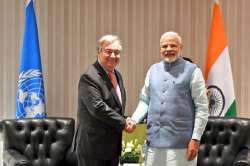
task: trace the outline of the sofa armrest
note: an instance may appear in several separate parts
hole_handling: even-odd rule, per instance
[[[3,161],[4,165],[9,166],[32,166],[32,164],[26,157],[15,150],[4,150],[3,155]]]
[[[234,161],[232,166],[250,166],[250,150],[248,148],[244,148],[246,149],[241,150],[237,155]]]

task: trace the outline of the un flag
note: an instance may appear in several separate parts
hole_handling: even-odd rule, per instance
[[[42,118],[47,116],[46,105],[45,107],[44,85],[42,71],[38,34],[36,19],[33,3],[33,0],[29,0],[26,7],[25,26],[23,44],[22,53],[19,76],[17,92],[16,103],[16,118]]]

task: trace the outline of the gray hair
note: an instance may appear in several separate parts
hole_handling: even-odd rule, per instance
[[[179,34],[175,32],[171,31],[170,31],[163,33],[160,39],[160,45],[162,43],[163,39],[167,37],[168,36],[174,37],[178,40],[179,44],[182,44],[182,40]]]
[[[102,48],[108,45],[115,43],[116,43],[121,47],[118,49],[122,50],[121,41],[118,36],[114,35],[105,35],[101,37],[98,41],[97,47],[97,51],[100,52]]]

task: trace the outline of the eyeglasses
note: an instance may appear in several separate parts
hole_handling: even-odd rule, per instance
[[[111,56],[113,52],[115,56],[117,56],[122,52],[119,50],[115,50],[107,49],[103,49],[104,52],[110,56],[110,54]]]

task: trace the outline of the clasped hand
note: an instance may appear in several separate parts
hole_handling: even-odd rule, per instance
[[[125,129],[124,130],[129,133],[131,133],[135,130],[136,126],[136,122],[129,117],[126,119]]]

